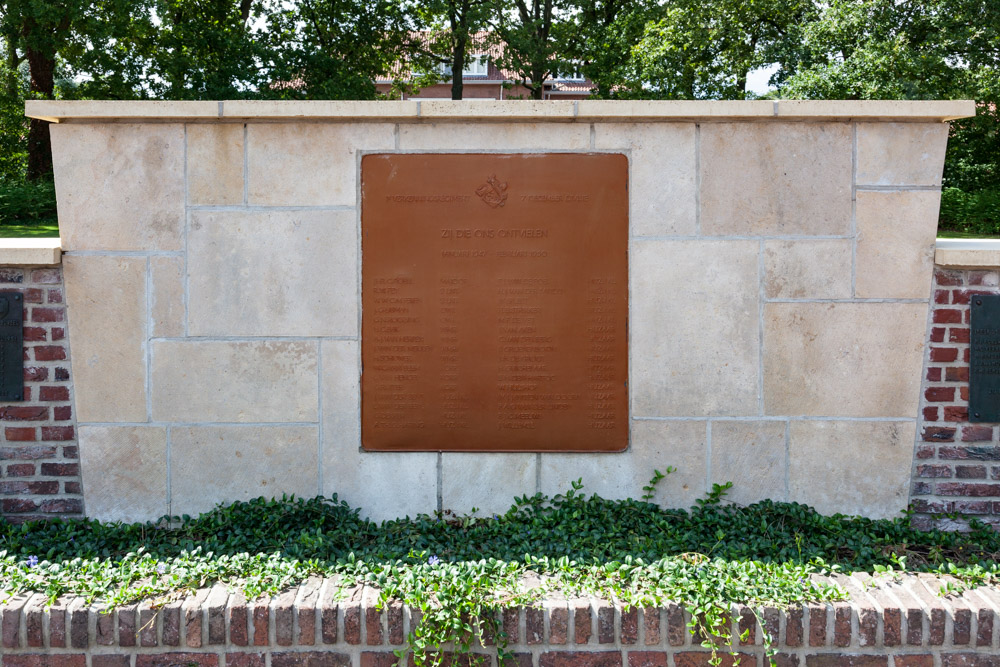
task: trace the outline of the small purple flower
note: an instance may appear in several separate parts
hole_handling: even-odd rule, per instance
[[[156,568],[156,572],[161,575],[165,574],[167,570],[167,566],[163,563],[159,563]]]
[[[429,565],[434,566],[439,564],[440,560],[436,555],[432,555],[427,561]]]
[[[39,561],[38,556],[32,555],[27,558],[26,564],[27,562],[28,567],[34,567],[38,565]]]

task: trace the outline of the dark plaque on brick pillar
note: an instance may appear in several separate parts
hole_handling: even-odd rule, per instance
[[[969,421],[974,422],[1000,422],[1000,295],[973,295],[970,300],[971,314],[969,412]]]
[[[368,450],[420,451],[621,451],[628,445],[628,193],[626,156],[615,154],[388,154],[365,156],[362,161],[362,444]]]
[[[23,296],[16,292],[0,292],[0,402],[22,401],[24,397],[23,330]]]

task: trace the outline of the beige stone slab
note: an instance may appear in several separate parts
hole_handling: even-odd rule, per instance
[[[91,256],[66,256],[63,263],[68,317],[72,338],[72,364],[76,401],[75,415],[79,422],[141,422],[147,420],[145,344],[147,313],[146,286],[146,259],[139,257]]]
[[[665,507],[691,507],[696,499],[704,497],[707,487],[707,455],[706,422],[701,420],[669,421],[632,420],[630,448],[625,452],[601,454],[541,454],[541,493],[551,496],[570,490],[572,482],[582,478],[582,493],[613,499],[642,498],[644,488],[654,476],[654,469],[664,472],[669,465],[678,469],[656,485],[653,501]]]
[[[680,235],[696,235],[696,151],[695,128],[694,123],[617,124],[601,123],[595,125],[595,147],[601,150],[622,150],[630,153],[629,174],[629,204],[630,232],[633,236]]]
[[[517,453],[443,453],[442,458],[442,473],[441,477],[443,509],[451,510],[460,515],[470,514],[474,508],[477,516],[488,516],[505,513],[512,505],[515,497],[535,495],[536,487],[537,455]]]
[[[266,118],[275,119],[370,119],[381,120],[391,118],[417,118],[418,103],[414,101],[320,100],[289,100],[285,101],[263,100],[231,100],[223,103],[223,118],[260,119]]]
[[[937,266],[953,268],[967,267],[972,268],[991,267],[1000,267],[1000,240],[990,239],[940,239],[936,240],[935,262]]]
[[[764,307],[764,414],[861,417],[905,417],[917,413],[927,309],[926,303],[891,303],[770,303]]]
[[[758,414],[758,242],[750,240],[702,241],[633,241],[631,253],[631,289],[630,308],[632,415],[639,417],[676,416],[738,416]]]
[[[852,240],[822,240],[798,239],[794,240],[768,240],[764,246],[764,285],[766,297],[786,299],[796,298],[829,299],[851,298],[852,294]]]
[[[317,344],[313,342],[283,341],[153,341],[152,346],[152,370],[151,387],[153,420],[158,421],[201,422],[309,422],[318,420]]]
[[[702,125],[700,143],[701,205],[701,231],[708,235],[847,235],[850,231],[852,201],[852,128],[845,123],[714,123]]]
[[[941,122],[975,115],[975,102],[970,100],[792,100],[778,100],[777,104],[777,116],[782,119],[790,118],[874,120],[879,119],[895,119],[932,122]]]
[[[354,211],[196,211],[192,213],[189,240],[189,333],[195,336],[229,335],[246,336],[356,336],[358,328],[357,261],[357,219]]]
[[[240,124],[201,123],[186,125],[188,204],[194,205],[238,205],[243,203],[244,189],[244,126]]]
[[[360,509],[363,516],[379,521],[436,511],[437,505],[437,454],[430,452],[413,453],[363,452],[360,448],[360,349],[357,341],[328,341],[322,341],[323,440],[322,445],[323,475],[323,494],[328,496],[334,493],[341,499]]]
[[[722,484],[732,482],[733,486],[726,495],[727,500],[746,505],[766,499],[782,501],[787,499],[786,487],[787,455],[785,434],[786,421],[712,421],[711,426],[711,460],[709,484]]]
[[[61,240],[57,238],[6,238],[0,240],[0,266],[52,266],[59,265],[61,260]]]
[[[214,101],[174,101],[152,100],[130,101],[100,100],[28,100],[25,104],[25,115],[54,122],[70,119],[111,120],[127,120],[138,121],[151,118],[160,119],[211,119],[219,116],[219,103]]]
[[[562,120],[572,119],[575,113],[574,102],[561,100],[504,100],[500,101],[490,100],[463,100],[459,101],[447,100],[422,100],[419,107],[419,117],[428,119],[443,118],[548,118]]]
[[[309,498],[318,495],[318,426],[204,426],[200,427],[173,427],[170,432],[171,498],[171,514],[196,514],[210,510],[217,504],[249,500],[260,496],[271,498],[289,494]]]
[[[184,219],[184,131],[181,124],[63,124],[50,126],[62,248],[66,251],[87,250],[181,250]]]
[[[98,426],[80,425],[78,432],[80,451],[82,483],[85,489],[85,509],[88,517],[99,520],[133,522],[154,520],[168,513],[167,476],[167,451],[166,428],[157,426]]]
[[[468,124],[448,123],[402,124],[399,129],[399,147],[404,150],[449,150],[474,152],[478,150],[506,150],[513,151],[536,150],[588,150],[590,145],[590,129],[588,124],[515,123],[490,123]]]
[[[610,120],[620,120],[628,122],[638,120],[652,120],[732,118],[751,118],[755,120],[774,116],[774,103],[770,101],[729,100],[725,101],[687,100],[582,100],[578,102],[577,119]]]
[[[278,123],[249,123],[248,128],[248,200],[251,205],[276,206],[354,206],[357,202],[358,166],[357,151],[390,150],[394,145],[394,126],[390,124]]]
[[[814,421],[792,421],[790,428],[789,471],[790,501],[811,505],[824,514],[840,513],[878,518],[896,518],[907,504],[916,422]]]
[[[184,335],[185,312],[184,295],[184,258],[178,257],[152,256],[150,260],[151,278],[150,298],[152,337],[179,337]]]
[[[909,185],[940,186],[949,130],[948,123],[858,123],[857,128],[857,185]]]
[[[934,264],[935,241],[940,203],[940,191],[869,192],[861,191],[857,193],[856,213],[857,239],[855,295],[862,298],[929,298]]]

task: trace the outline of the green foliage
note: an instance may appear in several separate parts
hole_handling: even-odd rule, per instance
[[[22,181],[0,181],[0,225],[19,224],[54,218],[56,214],[56,202],[54,182],[46,180],[26,182]]]
[[[668,475],[676,471],[676,468],[672,466],[668,466],[664,473],[654,468],[654,475],[647,484],[648,485],[642,487],[644,493],[641,497],[642,500],[648,502],[653,502],[655,494],[656,486]],[[575,484],[573,488],[577,488]]]
[[[1000,188],[987,189],[976,192],[966,192],[957,188],[944,188],[942,192],[940,218],[940,227],[968,233],[983,234],[995,234],[1000,228]]]
[[[345,586],[364,581],[381,589],[383,601],[396,598],[423,611],[424,622],[407,639],[419,662],[436,660],[445,642],[467,651],[482,630],[493,631],[502,655],[505,645],[496,614],[506,606],[531,604],[548,591],[588,593],[618,599],[630,606],[654,605],[673,599],[692,612],[694,629],[709,637],[712,649],[725,634],[724,620],[734,602],[754,607],[840,599],[842,592],[815,584],[809,575],[838,568],[880,570],[904,568],[946,572],[959,577],[959,587],[997,582],[1000,534],[972,519],[969,533],[914,530],[905,516],[893,521],[821,515],[804,505],[766,501],[745,507],[723,502],[729,484],[715,486],[707,498],[689,510],[664,509],[640,500],[613,501],[580,493],[580,483],[566,493],[550,498],[540,495],[520,497],[505,514],[489,518],[423,515],[375,524],[336,498],[254,500],[221,507],[197,517],[174,517],[147,524],[103,524],[89,519],[0,526],[0,588],[10,594],[33,589],[52,597],[71,592],[120,604],[151,597],[162,602],[218,580],[245,591],[249,597],[276,592],[311,575],[338,576]]]

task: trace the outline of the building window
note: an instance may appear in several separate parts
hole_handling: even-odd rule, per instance
[[[488,56],[485,54],[473,54],[469,63],[463,71],[463,76],[486,76],[488,73]]]

